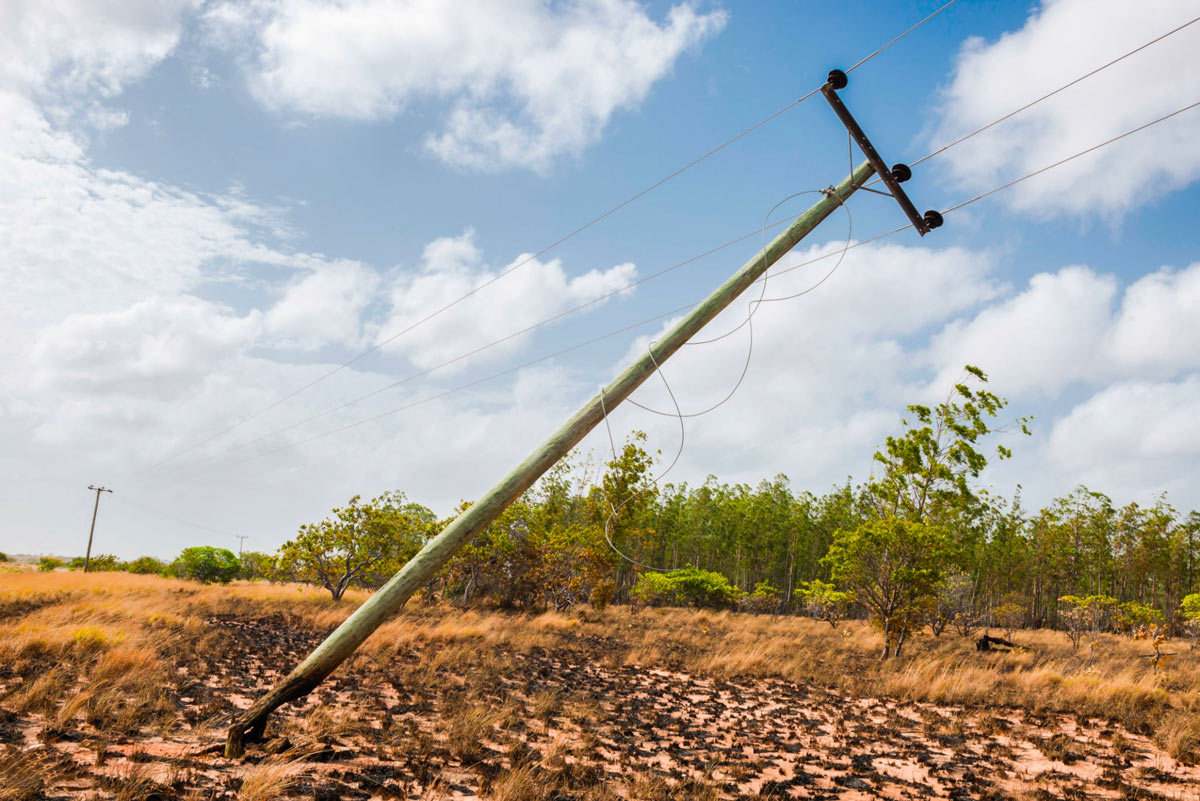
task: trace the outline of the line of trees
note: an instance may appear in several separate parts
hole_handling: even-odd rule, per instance
[[[803,612],[833,624],[846,615],[868,615],[885,633],[886,655],[897,655],[916,626],[969,633],[983,624],[1008,629],[1024,626],[1072,627],[1079,616],[1077,598],[1106,598],[1105,628],[1128,628],[1127,621],[1178,623],[1200,580],[1200,514],[1181,515],[1161,496],[1154,504],[1117,507],[1104,495],[1082,486],[1031,514],[1019,500],[995,497],[975,485],[988,460],[1009,458],[1008,437],[987,446],[999,434],[1029,434],[1026,418],[998,421],[1007,403],[987,389],[987,375],[971,366],[941,405],[911,405],[903,429],[875,454],[877,476],[862,484],[837,486],[823,494],[793,490],[783,474],[754,487],[708,479],[698,486],[653,484],[654,457],[645,448],[645,434],[635,433],[599,472],[580,458],[561,463],[463,549],[425,590],[426,595],[466,605],[486,601],[503,607],[560,608],[583,602],[732,606],[780,613]],[[320,583],[337,599],[347,586],[377,587],[444,525],[428,510],[395,493],[365,503],[357,498],[323,522],[306,527],[273,558],[271,576]]]
[[[723,483],[711,476],[700,485],[670,484],[658,488],[651,478],[656,459],[645,449],[646,435],[635,432],[611,461],[596,468],[578,457],[559,464],[459,553],[422,592],[427,596],[464,605],[482,602],[527,609],[563,608],[579,603],[685,604],[811,615],[834,625],[846,615],[868,616],[885,634],[884,657],[898,654],[915,628],[928,625],[936,635],[950,628],[966,635],[980,627],[1050,626],[1077,632],[1085,619],[1092,628],[1126,629],[1200,618],[1200,513],[1181,514],[1161,496],[1151,505],[1116,506],[1107,496],[1082,486],[1031,514],[1019,500],[995,497],[976,485],[989,460],[1010,457],[1007,435],[1029,434],[1026,418],[997,422],[1007,403],[987,389],[987,375],[970,365],[945,401],[935,406],[911,405],[902,429],[875,454],[876,475],[858,486],[848,482],[821,494],[793,490],[783,474],[754,486]],[[378,588],[448,522],[397,491],[366,502],[357,496],[322,521],[305,526],[275,554],[244,553],[237,572],[240,577],[304,581],[323,586],[336,601],[349,587]],[[190,575],[182,556],[165,572]]]

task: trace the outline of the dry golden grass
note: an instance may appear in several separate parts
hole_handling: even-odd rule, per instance
[[[272,757],[253,767],[244,776],[237,797],[240,801],[275,801],[286,796],[291,788],[296,782],[297,774],[294,757],[278,756]]]
[[[500,669],[499,654],[528,653],[536,649],[576,651],[614,665],[656,666],[721,679],[741,677],[778,678],[807,682],[850,694],[976,707],[1013,707],[1035,712],[1065,712],[1119,722],[1134,731],[1153,732],[1172,755],[1184,760],[1200,759],[1200,653],[1180,643],[1172,648],[1179,654],[1156,673],[1149,668],[1146,643],[1105,635],[1096,651],[1072,650],[1064,633],[1020,630],[1012,638],[1027,648],[1009,653],[976,653],[972,641],[951,635],[915,637],[899,660],[879,662],[880,635],[861,621],[847,621],[836,629],[810,619],[671,609],[588,608],[527,616],[414,604],[367,640],[359,660],[372,660],[420,651],[421,667],[398,677],[417,684],[437,676],[468,669],[479,676]],[[102,730],[124,735],[166,723],[174,713],[162,692],[168,675],[183,656],[210,652],[221,643],[206,621],[216,615],[265,616],[284,612],[297,624],[322,633],[339,624],[367,595],[352,591],[338,604],[316,587],[240,582],[218,587],[130,574],[37,573],[26,571],[0,573],[0,661],[23,679],[6,687],[3,703],[13,711],[44,713],[61,727],[81,719]],[[556,716],[585,722],[597,714],[596,701],[549,694],[534,699],[535,717],[547,722]],[[352,709],[310,721],[312,740],[358,734]],[[471,748],[463,731],[488,725],[471,704],[464,704],[460,721],[444,732],[466,759]]]

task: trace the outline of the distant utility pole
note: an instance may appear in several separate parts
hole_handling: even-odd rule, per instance
[[[243,553],[243,544],[244,540],[248,538],[248,535],[235,535],[239,540],[239,561],[242,557]]]
[[[98,509],[98,505],[101,492],[107,492],[112,493],[112,490],[99,486],[89,485],[88,489],[96,492],[96,496],[88,542],[85,560],[84,573],[89,572],[90,566],[90,554],[92,546],[94,531]]]

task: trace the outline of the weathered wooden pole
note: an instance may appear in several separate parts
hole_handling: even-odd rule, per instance
[[[874,171],[869,162],[862,162],[849,177],[816,203],[654,344],[650,350],[619,375],[520,464],[423,547],[400,571],[356,610],[288,676],[235,720],[228,730],[225,755],[232,758],[242,755],[245,741],[261,738],[269,715],[282,704],[303,697],[328,676],[421,586],[427,582],[464,544],[483,529],[603,420],[605,410],[611,411],[654,373],[656,369],[734,300],[870,178]]]

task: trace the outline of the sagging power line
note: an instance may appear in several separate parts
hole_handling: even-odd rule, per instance
[[[190,463],[167,470],[164,476],[193,470],[204,463],[226,456],[367,400],[443,369],[542,327],[566,318],[679,269],[760,234],[758,229],[740,236],[551,316],[424,369],[409,374],[375,390],[355,397]],[[1200,21],[1200,17],[1196,17],[1081,75],[1045,94],[972,131],[916,160],[909,166],[917,166],[998,125],[1053,96],[1158,43]],[[845,71],[850,72],[952,4],[948,3],[889,43]],[[163,464],[229,431],[233,427],[155,464]],[[794,216],[768,226],[772,228],[788,223]],[[880,181],[877,177],[863,188],[869,188]]]
[[[794,100],[661,179],[643,189],[534,253],[522,259],[464,294],[429,313],[415,322],[314,379],[222,429],[131,474],[140,475],[190,452],[242,426],[319,384],[456,306],[517,270],[652,192],[817,94],[822,87],[816,87],[798,99]],[[853,72],[955,4],[958,0],[950,0],[858,61],[845,72]]]
[[[377,421],[499,378],[556,357],[694,308],[698,304],[692,303],[668,311],[508,368],[345,425],[232,462],[217,466],[206,472],[229,468],[285,451]],[[1198,101],[1170,113],[1008,182],[981,194],[946,208],[941,214],[946,215],[996,193],[1161,123],[1200,105]],[[852,250],[913,228],[910,223],[850,245],[845,250]],[[834,251],[775,272],[772,276],[777,277],[825,259],[839,256],[844,251]]]

